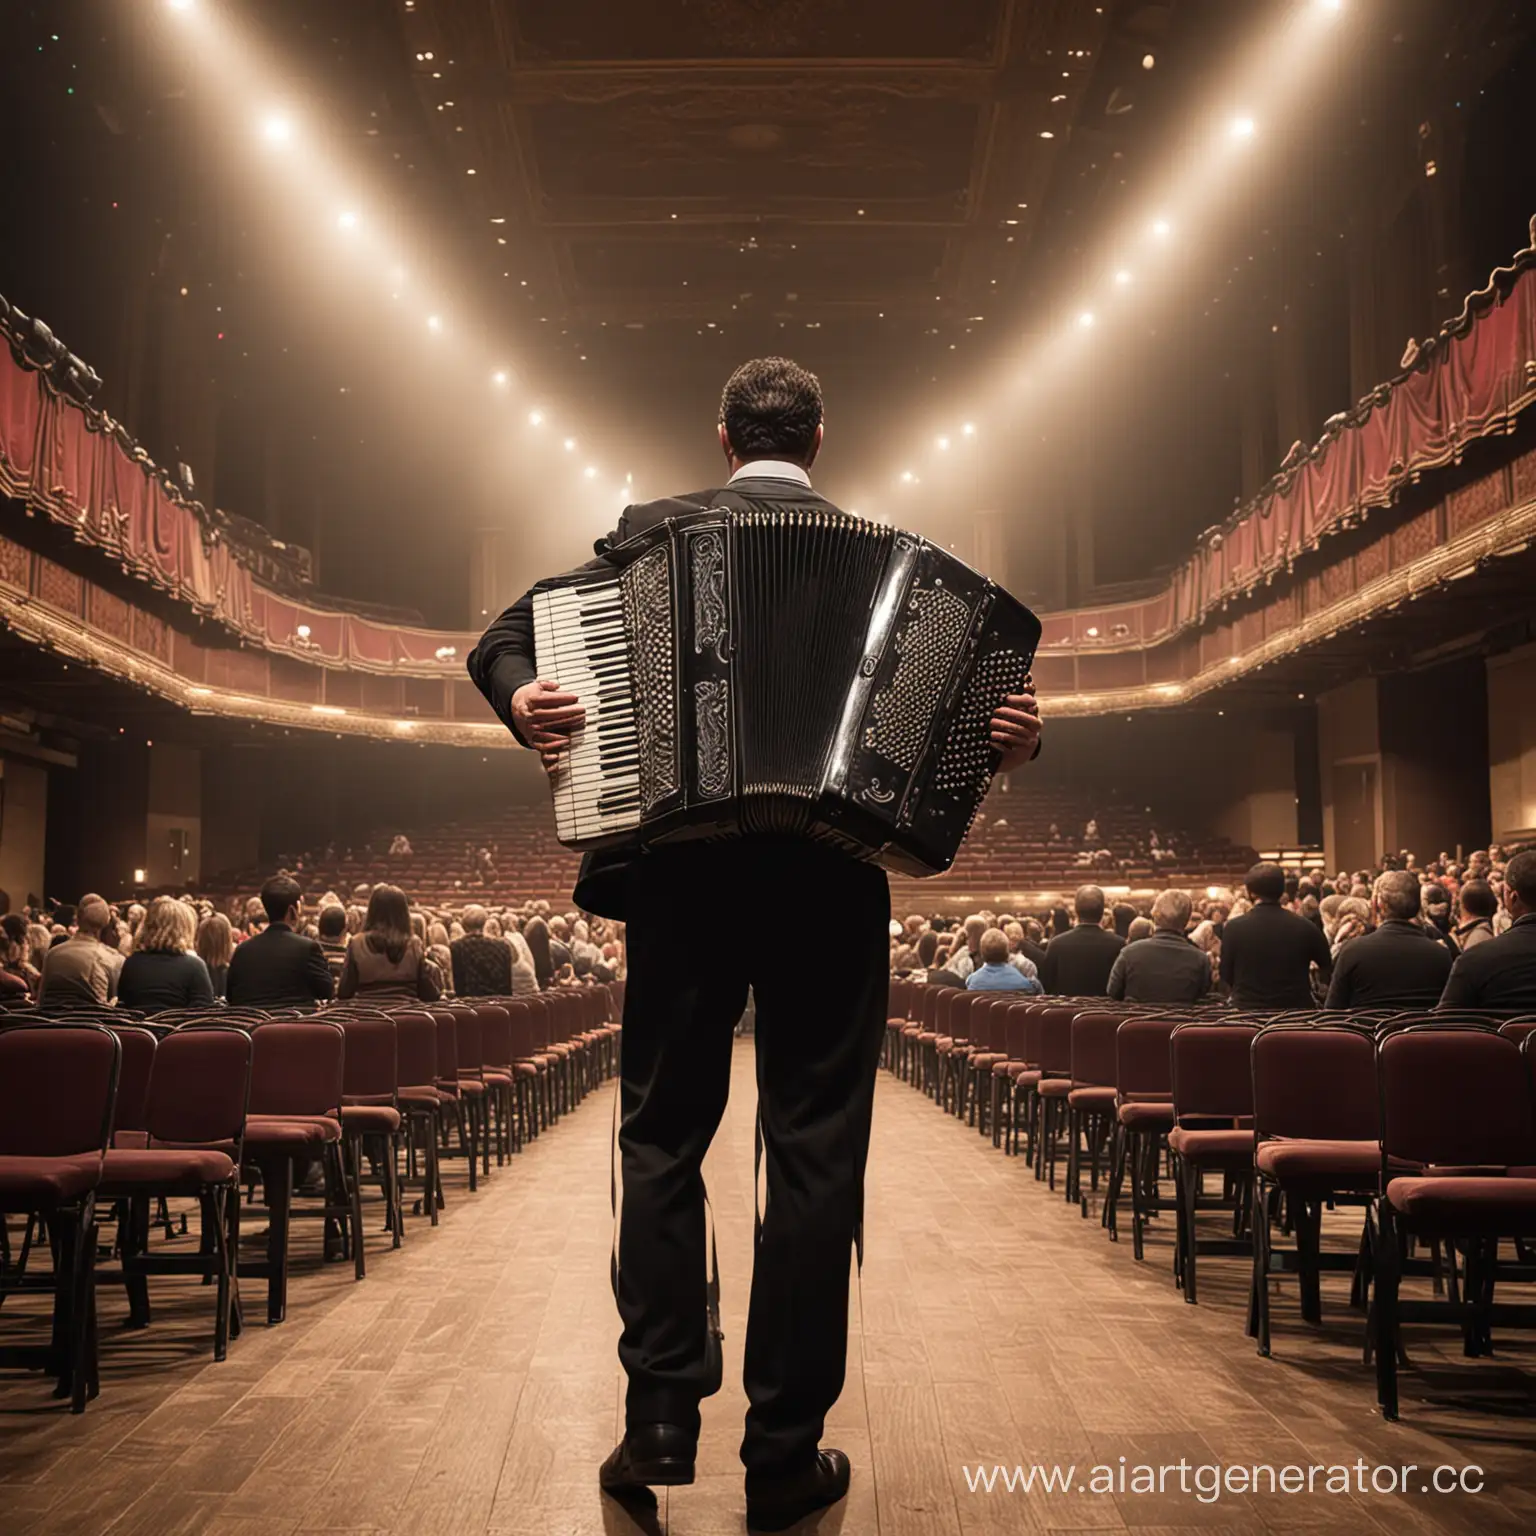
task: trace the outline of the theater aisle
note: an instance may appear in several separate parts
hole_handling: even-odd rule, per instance
[[[856,1294],[848,1385],[827,1432],[855,1461],[851,1499],[811,1528],[860,1536],[942,1536],[1039,1530],[1528,1531],[1536,1517],[1536,1423],[1509,1395],[1483,1420],[1405,1395],[1406,1423],[1383,1425],[1357,1354],[1359,1323],[1332,1304],[1326,1344],[1304,1337],[1281,1303],[1274,1361],[1259,1361],[1242,1333],[1239,1266],[1213,1261],[1202,1276],[1202,1306],[1188,1308],[1171,1287],[1164,1240],[1142,1266],[1029,1177],[905,1086],[882,1076],[871,1168],[866,1266]],[[663,1530],[678,1536],[741,1532],[739,1375],[751,1236],[752,1077],[750,1041],[738,1048],[734,1100],[709,1168],[725,1290],[727,1389],[707,1406],[697,1485],[665,1497],[656,1523],[639,1525],[597,1495],[594,1470],[619,1429],[621,1392],[607,1274],[610,1088],[596,1095],[472,1197],[450,1185],[451,1208],[435,1233],[416,1221],[400,1254],[375,1249],[362,1285],[341,1265],[296,1277],[286,1326],[250,1329],[222,1366],[205,1361],[206,1294],[189,1285],[148,1335],[120,1336],[118,1299],[105,1299],[104,1395],[78,1420],[52,1409],[36,1379],[0,1383],[0,1527],[10,1536],[275,1536],[342,1531],[438,1536],[581,1536]],[[1227,1497],[1204,1504],[1195,1495],[971,1494],[966,1466],[1131,1464],[1481,1464],[1488,1490],[1477,1495]],[[1478,1363],[1484,1395],[1512,1391],[1511,1359],[1531,1369],[1533,1349],[1520,1343],[1503,1364]],[[1448,1347],[1437,1358],[1452,1376],[1461,1363]]]

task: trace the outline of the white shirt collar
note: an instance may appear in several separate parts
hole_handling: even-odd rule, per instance
[[[812,483],[808,472],[800,465],[785,461],[763,459],[746,463],[731,476],[730,485],[743,478],[766,478],[793,481],[809,488]]]

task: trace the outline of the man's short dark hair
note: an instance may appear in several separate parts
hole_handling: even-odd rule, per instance
[[[1506,883],[1528,908],[1536,909],[1536,850],[1528,849],[1514,855],[1507,864],[1505,874]]]
[[[1484,880],[1474,879],[1463,883],[1460,892],[1460,903],[1462,911],[1470,917],[1480,919],[1490,919],[1497,913],[1498,899],[1491,885]]]
[[[1410,871],[1386,871],[1376,880],[1375,895],[1381,911],[1387,917],[1402,920],[1411,920],[1420,914],[1422,896],[1418,877]]]
[[[1103,890],[1097,886],[1087,885],[1076,890],[1074,901],[1074,909],[1078,923],[1094,925],[1101,923],[1105,907],[1105,898]]]
[[[738,368],[724,388],[719,416],[735,456],[742,461],[768,458],[808,465],[814,456],[817,430],[823,422],[823,397],[818,377],[788,359],[772,357],[752,360]]]
[[[277,875],[267,880],[261,888],[259,896],[262,906],[270,922],[278,922],[284,919],[291,908],[301,904],[303,893],[297,881],[286,875]]]
[[[323,939],[337,939],[346,931],[346,910],[340,904],[332,903],[321,909],[318,918],[318,934]]]
[[[1284,871],[1276,864],[1262,861],[1251,868],[1246,878],[1246,887],[1250,895],[1258,900],[1278,901],[1284,896],[1286,888],[1286,877]]]

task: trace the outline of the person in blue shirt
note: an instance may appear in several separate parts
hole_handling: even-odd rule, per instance
[[[1010,950],[1008,937],[1002,930],[991,928],[982,934],[980,942],[981,965],[972,971],[965,982],[968,990],[1016,991],[1039,996],[1043,990],[1039,980],[1024,975],[1009,962]]]

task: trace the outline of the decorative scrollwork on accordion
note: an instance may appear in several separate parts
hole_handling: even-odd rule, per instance
[[[630,645],[636,717],[638,730],[641,797],[647,811],[677,791],[680,784],[675,710],[675,661],[673,653],[672,578],[669,550],[659,547],[635,562],[624,572],[626,602],[632,618]]]
[[[912,617],[896,643],[900,657],[889,684],[874,697],[864,743],[897,767],[910,771],[916,764],[931,721],[936,697],[941,691],[968,630],[971,608],[961,597],[943,587],[915,591],[908,604]]]
[[[715,530],[698,535],[692,545],[694,620],[694,647],[697,655],[711,648],[719,660],[725,662],[725,643],[728,633],[728,618],[725,594],[726,569],[724,536]]]
[[[990,721],[1005,697],[1022,686],[1028,671],[1028,659],[1012,649],[1000,649],[979,661],[965,690],[963,701],[947,737],[935,771],[934,786],[938,790],[968,792],[984,794],[992,772],[993,752],[990,735]]]
[[[698,791],[701,797],[708,799],[720,798],[728,793],[731,785],[729,718],[729,685],[725,679],[699,680],[694,687],[697,748]]]

